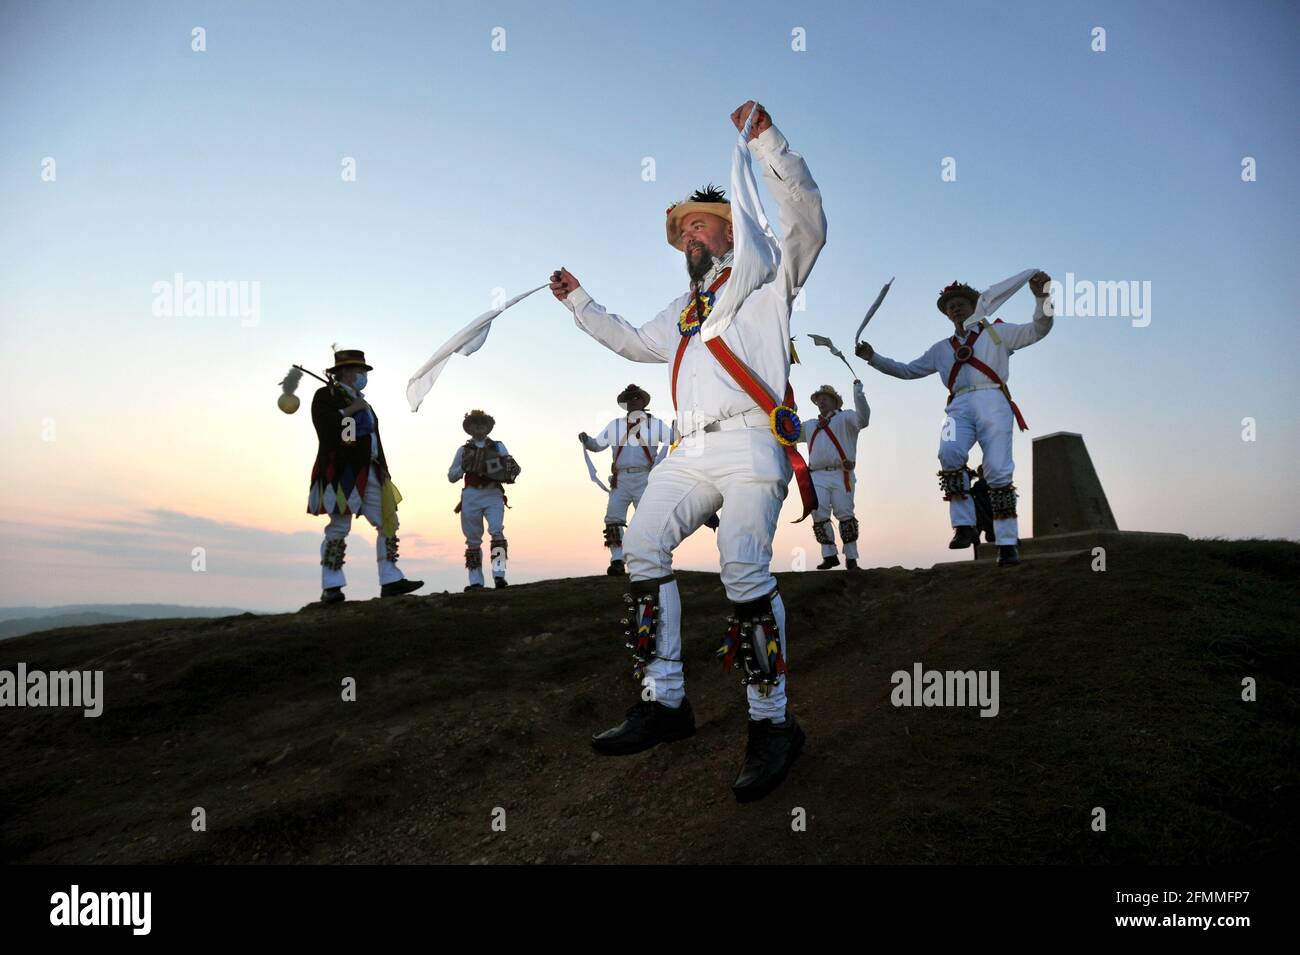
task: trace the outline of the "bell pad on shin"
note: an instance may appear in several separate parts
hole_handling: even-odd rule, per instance
[[[772,610],[771,599],[778,592],[774,590],[770,595],[756,600],[733,605],[733,613],[728,620],[728,629],[716,654],[722,661],[724,672],[729,672],[738,659],[742,672],[742,685],[757,687],[761,696],[768,696],[787,670],[781,649],[781,634]]]
[[[966,468],[943,469],[936,473],[939,478],[940,488],[943,493],[943,501],[965,500],[968,494],[965,486]]]
[[[1014,484],[1009,484],[1001,487],[989,487],[989,500],[994,520],[1012,519],[1017,517],[1016,505],[1017,493]]]
[[[626,648],[632,650],[634,662],[633,676],[639,681],[644,678],[646,666],[657,657],[657,639],[660,620],[659,592],[661,585],[674,579],[672,574],[664,577],[650,580],[635,580],[630,582],[630,593],[624,594],[626,616],[621,620]]]
[[[326,541],[321,560],[321,565],[327,569],[338,570],[343,566],[346,547],[346,539],[334,539]]]

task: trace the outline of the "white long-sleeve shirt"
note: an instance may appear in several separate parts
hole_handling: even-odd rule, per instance
[[[1036,342],[1047,335],[1053,326],[1053,316],[1044,314],[1043,299],[1037,299],[1032,322],[1022,324],[994,323],[982,330],[973,347],[973,355],[990,368],[1006,383],[1009,376],[1009,358],[1011,353]],[[902,379],[914,379],[937,373],[945,386],[955,360],[951,339],[945,338],[936,343],[917,359],[905,364],[875,353],[869,361],[870,365],[883,373]],[[996,387],[984,373],[968,363],[959,371],[953,386],[954,393],[973,387]],[[959,343],[965,342],[967,334],[958,335]]]
[[[829,467],[839,467],[843,464],[839,452],[826,432],[831,431],[841,446],[848,461],[855,461],[858,432],[867,427],[870,419],[870,410],[861,383],[854,383],[854,412],[838,408],[820,428],[821,416],[815,417],[802,422],[800,441],[809,443],[808,466],[814,470]]]
[[[461,445],[457,449],[451,466],[448,472],[448,479],[452,482],[460,480],[464,475],[462,464],[465,447]],[[503,457],[508,454],[506,447],[501,441],[494,441],[498,452]],[[481,448],[487,445],[488,439],[474,441],[475,446]]]
[[[596,437],[588,436],[584,444],[588,451],[601,451],[613,445],[613,469],[618,470],[634,467],[648,467],[662,460],[673,440],[673,430],[671,425],[645,412],[634,412],[625,417],[614,419]],[[651,456],[647,461],[646,449]]]
[[[774,125],[747,144],[777,204],[783,234],[777,277],[747,297],[733,321],[720,338],[755,373],[778,402],[782,400],[789,380],[790,309],[825,243],[826,225],[820,193],[802,157],[791,149]],[[638,327],[598,305],[581,286],[565,298],[578,326],[611,350],[634,361],[672,363],[682,338],[678,320],[693,299],[689,290],[676,298],[651,321]],[[698,333],[691,335],[678,370],[676,394],[678,431],[686,435],[707,423],[753,410],[758,407],[709,351]],[[702,288],[708,289],[727,262],[723,260],[705,277]]]

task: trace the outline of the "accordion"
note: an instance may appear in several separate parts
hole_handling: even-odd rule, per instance
[[[496,442],[490,442],[479,448],[471,441],[466,444],[462,457],[462,468],[465,473],[474,475],[485,480],[503,483],[513,483],[519,474],[521,469],[511,456],[499,454]]]

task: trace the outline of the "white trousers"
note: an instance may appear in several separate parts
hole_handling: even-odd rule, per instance
[[[836,521],[841,523],[854,517],[854,490],[856,486],[855,474],[849,472],[849,490],[845,489],[842,471],[821,470],[812,472],[812,481],[817,494],[818,506],[813,512],[811,519],[815,522],[827,521],[825,531],[834,537],[829,518],[833,515]],[[855,561],[858,557],[858,545],[855,541],[843,543],[844,556]],[[821,545],[822,557],[831,557],[838,553],[834,542]]]
[[[462,489],[461,508],[461,522],[467,549],[481,549],[485,521],[493,543],[504,540],[504,513],[505,505],[503,492],[496,487],[480,488],[467,488]],[[493,577],[504,577],[506,572],[506,559],[504,546],[492,546],[489,557]],[[468,580],[471,585],[484,583],[484,576],[480,560],[480,567],[468,569]]]
[[[626,524],[629,507],[638,507],[643,496],[651,472],[620,472],[616,487],[611,488],[608,498],[607,508],[604,519],[605,524]],[[624,548],[622,544],[610,545],[611,560],[623,560]]]
[[[1008,401],[999,389],[990,388],[965,393],[955,398],[948,407],[948,418],[942,427],[938,455],[942,469],[965,468],[970,449],[978,441],[983,455],[982,463],[985,480],[990,487],[1002,487],[1012,483],[1014,470],[1012,454],[1012,441],[1015,419]],[[951,523],[953,527],[964,525],[975,526],[977,522],[974,501],[967,495],[964,499],[949,501]],[[1018,540],[1018,523],[1017,518],[994,520],[996,544],[1016,544]],[[963,484],[969,490],[969,476],[963,476]]]
[[[672,551],[716,512],[720,518],[717,534],[721,579],[728,599],[737,604],[772,595],[777,583],[770,570],[773,536],[792,473],[787,457],[769,430],[753,428],[698,434],[687,440],[654,469],[625,536],[626,566],[632,580],[651,580],[672,574]],[[684,672],[681,661],[680,600],[675,581],[660,585],[660,623],[657,635],[657,658],[647,667],[646,676],[653,679],[656,699],[669,707],[679,706],[684,695]],[[748,687],[749,712],[753,719],[784,719],[787,704],[786,681],[784,674],[766,698],[754,687]],[[772,599],[784,656],[786,640],[784,609],[778,596]],[[717,638],[720,643],[726,622],[717,621]]]
[[[387,560],[387,547],[382,531],[381,486],[376,471],[372,466],[370,470],[363,501],[362,514],[377,531],[376,548],[376,558],[378,565],[378,577],[381,585],[401,580],[404,576],[394,562]],[[349,513],[331,515],[325,531],[321,547],[321,557],[323,558],[327,541],[345,539],[350,531],[353,515]],[[345,587],[347,582],[342,568],[333,569],[322,566],[322,588]]]

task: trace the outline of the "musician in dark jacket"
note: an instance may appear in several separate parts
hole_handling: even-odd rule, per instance
[[[346,579],[342,569],[348,536],[354,514],[362,514],[377,530],[376,556],[382,597],[396,596],[418,590],[424,582],[406,579],[398,567],[397,506],[401,496],[391,479],[379,433],[377,417],[363,395],[367,382],[367,372],[371,370],[361,350],[335,350],[333,366],[326,370],[331,383],[317,390],[312,401],[312,419],[320,443],[311,476],[307,513],[330,515],[321,548],[323,603],[343,602]]]

